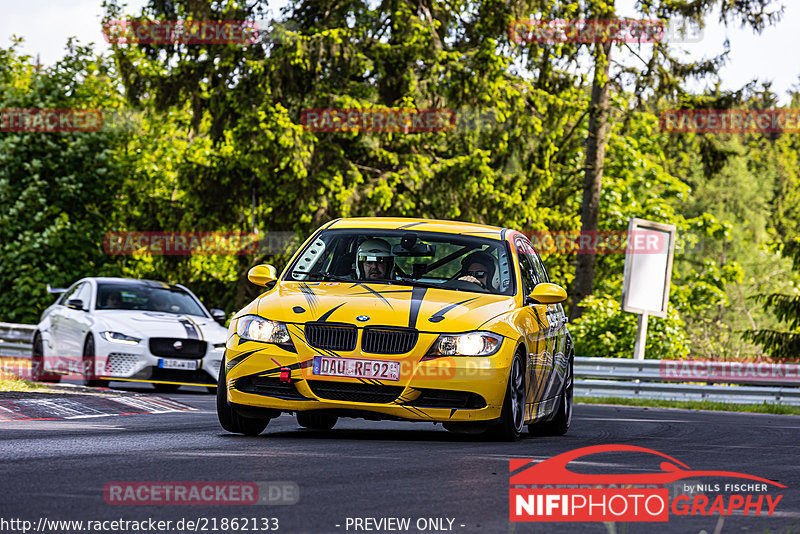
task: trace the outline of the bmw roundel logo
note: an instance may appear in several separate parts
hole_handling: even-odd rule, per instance
[[[356,318],[358,321],[363,322],[367,321],[371,318],[370,317],[365,315],[361,315]]]

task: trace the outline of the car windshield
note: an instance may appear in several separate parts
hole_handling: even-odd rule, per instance
[[[452,290],[512,295],[514,291],[513,275],[509,265],[509,257],[505,242],[496,240],[452,234],[401,230],[364,230],[326,230],[305,247],[283,279],[291,281],[370,281],[395,284],[429,286]]]
[[[143,284],[127,283],[104,283],[98,285],[96,309],[101,310],[133,310],[152,311],[177,314],[182,314],[205,317],[205,313],[195,300],[185,291],[178,288],[160,287],[153,287]]]

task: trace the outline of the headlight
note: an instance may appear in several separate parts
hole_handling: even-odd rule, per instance
[[[273,321],[254,315],[249,315],[241,317],[237,321],[236,332],[238,336],[244,339],[272,343],[283,345],[291,343],[286,325],[277,321]]]
[[[502,336],[487,332],[473,332],[462,334],[442,334],[433,345],[429,354],[448,356],[488,356],[497,352],[502,342]]]
[[[135,345],[139,343],[140,339],[130,336],[125,335],[118,332],[106,331],[101,333],[102,337],[111,342],[124,344]]]

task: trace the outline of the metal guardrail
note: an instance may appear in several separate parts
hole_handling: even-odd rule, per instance
[[[33,336],[37,326],[31,325],[17,324],[0,322],[0,356],[9,356],[16,357],[29,356],[31,353]]]
[[[751,404],[772,403],[800,405],[800,378],[797,374],[797,367],[789,368],[794,374],[787,375],[785,366],[763,363],[757,364],[759,373],[748,371],[741,362],[712,362],[722,373],[715,377],[713,373],[689,373],[690,377],[680,377],[680,372],[671,372],[686,362],[681,360],[638,360],[614,358],[575,357],[575,395],[586,397],[608,397],[695,401],[705,400],[717,402]],[[711,362],[700,362],[707,370]],[[690,367],[696,362],[689,362]]]
[[[783,379],[769,379],[781,375],[775,371],[779,366],[760,364],[766,375],[749,378],[745,375],[734,379],[715,377],[685,379],[672,376],[664,372],[667,365],[684,363],[682,361],[660,360],[640,360],[612,358],[575,357],[575,395],[585,397],[610,397],[667,400],[705,400],[732,403],[774,403],[800,405],[800,378],[797,374]],[[26,357],[30,355],[35,326],[0,322],[0,356],[13,357]],[[735,362],[719,362],[720,367],[739,365]]]

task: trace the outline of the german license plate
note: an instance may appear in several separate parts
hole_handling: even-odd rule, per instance
[[[363,378],[398,381],[400,372],[400,362],[394,361],[368,360],[348,358],[331,358],[320,356],[315,356],[313,363],[313,374],[324,376],[331,376],[357,378]]]
[[[189,360],[167,359],[160,359],[158,367],[165,369],[193,370],[198,370],[198,360]]]

